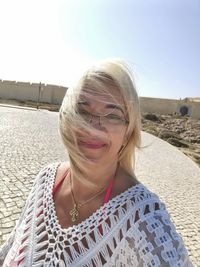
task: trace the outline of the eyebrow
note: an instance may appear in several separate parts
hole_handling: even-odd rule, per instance
[[[124,111],[123,110],[119,105],[115,104],[107,104],[105,107],[105,108],[110,109],[117,109],[120,110],[124,115]],[[87,106],[90,106],[89,102],[85,100],[81,100],[77,103],[79,104]]]
[[[120,110],[124,115],[124,112],[122,108],[118,105],[114,104],[108,104],[107,103],[106,108],[111,109],[117,109]]]

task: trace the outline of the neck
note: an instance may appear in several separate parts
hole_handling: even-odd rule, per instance
[[[89,197],[97,192],[106,186],[108,186],[110,181],[111,181],[116,173],[117,166],[117,162],[113,162],[112,165],[109,161],[109,164],[105,165],[104,166],[95,164],[94,166],[85,166],[83,178],[76,177],[73,173],[74,172],[71,173],[72,177],[72,186],[75,196],[78,196],[78,198],[81,202],[81,200],[85,200]]]

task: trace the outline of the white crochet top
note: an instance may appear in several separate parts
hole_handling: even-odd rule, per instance
[[[24,208],[22,214],[10,236],[10,237],[0,250],[0,258],[3,263],[3,267],[19,266],[22,267],[38,267],[42,266],[55,267],[73,266],[74,267],[114,267],[129,266],[140,267],[144,266],[149,267],[161,266],[166,267],[170,266],[179,267],[193,266],[189,259],[181,238],[176,232],[175,228],[171,221],[163,203],[159,199],[156,195],[151,192],[143,185],[139,184],[130,188],[112,199],[101,207],[87,219],[77,225],[64,229],[60,226],[55,210],[52,193],[57,169],[59,163],[53,163],[44,168],[38,175],[35,181]]]

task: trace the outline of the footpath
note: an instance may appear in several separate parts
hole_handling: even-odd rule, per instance
[[[36,175],[42,167],[52,162],[66,160],[65,150],[58,133],[58,113],[45,110],[26,109],[0,106],[0,192],[0,245],[6,240],[14,226],[15,222],[18,218],[27,196],[31,188]],[[192,261],[195,266],[200,266],[200,196],[199,192],[200,184],[200,169],[195,163],[176,148],[164,141],[152,135],[142,132],[142,146],[146,146],[136,152],[136,174],[139,180],[146,185],[162,199],[171,215],[171,219],[175,223],[177,230],[182,236]]]

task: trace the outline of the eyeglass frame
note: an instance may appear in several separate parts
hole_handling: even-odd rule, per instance
[[[85,114],[86,112],[88,116],[89,116],[91,117],[87,120],[85,120],[86,122],[91,123],[94,116],[95,117],[99,117],[99,125],[103,126],[102,125],[101,120],[102,117],[107,118],[105,117],[109,115],[113,113],[108,113],[104,115],[103,115],[92,113],[86,110],[82,109],[83,112],[84,110]],[[129,122],[127,119],[123,118],[121,118],[122,117],[115,115],[120,118],[119,119],[119,120],[125,124],[128,124]],[[81,113],[82,112],[77,111],[77,115],[78,113],[81,117],[82,116]],[[115,126],[119,124],[113,124],[111,125],[115,125]]]

